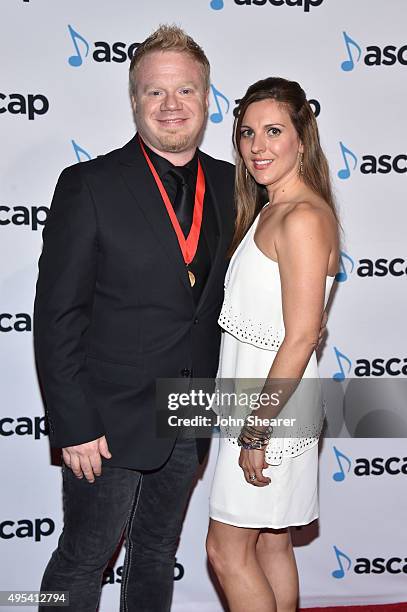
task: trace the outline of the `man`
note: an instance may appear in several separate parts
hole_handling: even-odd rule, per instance
[[[171,608],[175,555],[184,512],[196,469],[207,449],[207,441],[156,436],[155,423],[155,380],[161,378],[214,377],[217,366],[220,331],[216,323],[222,301],[227,249],[233,233],[233,165],[212,158],[198,150],[207,117],[209,86],[209,63],[201,48],[179,28],[162,26],[140,45],[130,65],[130,89],[137,131],[136,136],[122,148],[94,160],[64,169],[59,179],[44,232],[35,305],[35,345],[38,368],[45,397],[51,444],[63,450],[64,530],[46,569],[40,590],[64,590],[70,592],[70,609],[76,612],[95,611],[99,600],[103,571],[126,529],[127,544],[121,593],[121,611],[163,612]],[[199,205],[204,210],[199,228]],[[191,243],[185,247],[185,237],[190,233]]]

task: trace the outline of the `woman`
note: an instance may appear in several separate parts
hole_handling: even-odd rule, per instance
[[[297,382],[318,378],[315,350],[323,312],[337,271],[339,254],[338,221],[330,185],[328,165],[320,145],[317,124],[304,92],[298,83],[279,78],[268,78],[252,85],[240,103],[234,129],[234,143],[237,155],[236,178],[237,219],[232,249],[233,254],[226,277],[224,301],[219,321],[223,331],[218,377],[222,379],[259,378],[267,391],[271,391],[275,380],[298,381],[284,390],[284,402],[294,402]],[[307,524],[318,517],[317,479],[318,461],[318,439],[322,424],[316,409],[306,438],[300,429],[294,430],[292,439],[273,439],[271,427],[251,427],[247,420],[238,438],[230,436],[221,438],[210,503],[210,524],[207,543],[208,555],[226,595],[231,612],[295,612],[298,596],[298,576],[288,526]]]

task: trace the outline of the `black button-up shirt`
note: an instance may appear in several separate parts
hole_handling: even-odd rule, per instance
[[[191,288],[195,302],[198,302],[203,290],[210,272],[211,266],[215,253],[211,251],[207,237],[209,232],[216,232],[216,221],[213,203],[206,185],[204,201],[204,207],[200,237],[195,257],[188,267],[194,274],[196,280],[194,286]],[[172,163],[152,150],[143,142],[149,157],[161,180],[171,202],[174,202],[177,191],[177,179],[168,171],[175,167]],[[189,169],[188,178],[188,183],[192,194],[195,194],[198,164],[198,150],[196,150],[195,155],[184,167]]]

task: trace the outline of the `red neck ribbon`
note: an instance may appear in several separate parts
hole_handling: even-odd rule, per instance
[[[170,200],[163,184],[153,164],[150,159],[142,141],[139,136],[140,145],[148,165],[157,185],[178,239],[179,245],[186,265],[190,264],[195,256],[198,245],[202,222],[204,196],[205,194],[205,179],[199,158],[198,161],[198,168],[194,204],[193,219],[190,231],[187,238],[185,238]]]

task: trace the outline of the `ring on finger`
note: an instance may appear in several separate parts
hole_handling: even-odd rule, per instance
[[[254,482],[256,480],[256,476],[257,475],[253,474],[249,476],[249,480],[252,482]]]

